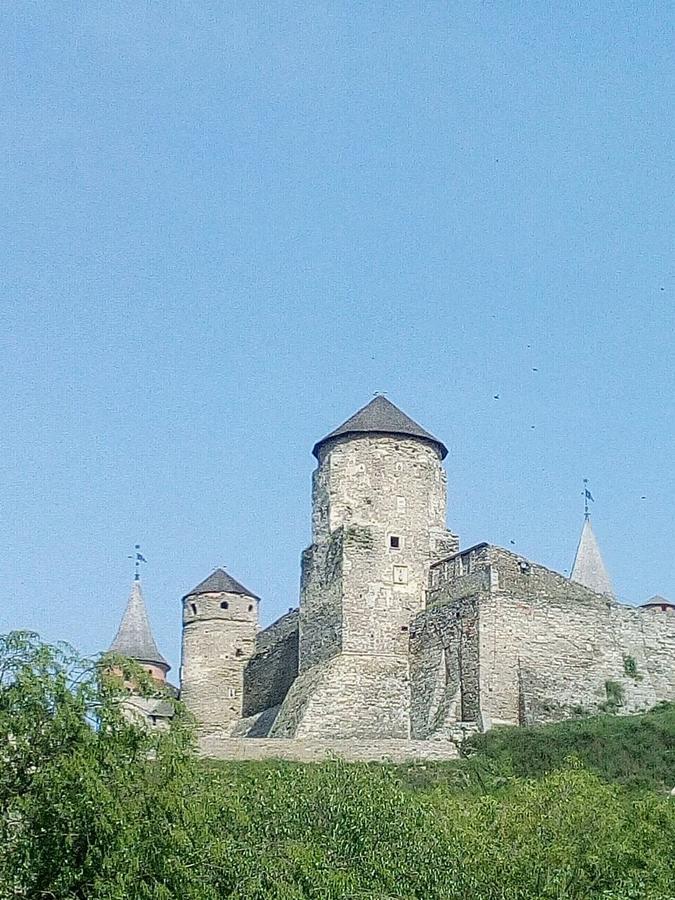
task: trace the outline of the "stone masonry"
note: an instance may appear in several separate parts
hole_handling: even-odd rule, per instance
[[[244,667],[254,652],[258,623],[258,598],[220,569],[183,597],[183,631],[181,677],[181,698],[195,716],[200,731],[217,731],[228,733],[232,727],[243,715],[244,699]]]
[[[602,711],[639,712],[664,699],[675,700],[675,616],[644,608],[626,606],[504,549],[482,544],[433,565],[426,609],[412,624],[411,639],[413,738],[441,733],[462,717],[484,729],[497,724],[531,724]]]
[[[376,398],[313,447],[317,463],[312,482],[312,544],[302,553],[300,604],[263,631],[258,630],[258,598],[220,568],[183,598],[181,697],[197,720],[202,753],[223,758],[255,759],[270,756],[308,761],[338,754],[346,759],[392,759],[450,758],[465,734],[499,725],[533,724],[596,712],[634,713],[675,697],[675,604],[658,596],[640,608],[617,603],[587,513],[571,579],[506,550],[484,543],[460,551],[458,539],[446,526],[445,446],[381,395]],[[143,632],[143,641],[125,641],[147,663],[162,664],[143,609],[136,602],[133,634]]]
[[[431,560],[455,546],[455,539],[445,528],[446,487],[440,445],[431,437],[352,430],[330,436],[317,446],[318,467],[313,478],[313,542],[303,556],[299,638],[299,675],[283,704],[270,735],[279,737],[408,738],[410,733],[410,703],[408,649],[410,620],[423,608]]]

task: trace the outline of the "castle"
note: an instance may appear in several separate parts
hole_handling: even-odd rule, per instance
[[[454,755],[461,735],[501,724],[531,724],[604,710],[636,712],[663,700],[675,700],[675,604],[657,596],[640,608],[617,603],[587,514],[570,579],[507,550],[485,543],[461,550],[457,535],[446,528],[446,447],[388,400],[379,395],[312,448],[317,462],[312,485],[312,544],[302,553],[300,605],[263,630],[258,627],[260,598],[220,568],[184,596],[180,696],[195,717],[203,753],[230,758],[281,757],[311,759],[334,753],[353,759],[443,758]],[[152,636],[138,579],[112,648],[140,661],[159,682],[169,670]],[[137,710],[150,724],[161,725],[172,713],[168,701],[138,698]]]

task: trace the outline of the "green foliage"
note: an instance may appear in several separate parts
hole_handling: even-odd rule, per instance
[[[624,658],[624,671],[626,675],[636,681],[642,681],[642,676],[638,672],[637,663],[635,659],[632,655],[626,655]]]
[[[159,738],[133,726],[123,717],[120,704],[126,694],[124,683],[132,681],[142,690],[154,690],[141,668],[121,658],[107,660],[119,667],[120,677],[107,675],[107,667],[81,658],[65,643],[54,647],[43,645],[33,633],[14,633],[0,638],[0,891],[0,897],[63,898],[96,896],[93,886],[128,855],[130,846],[144,847],[151,815],[170,815],[188,794],[192,763],[190,732],[180,706],[171,732]]]
[[[606,712],[615,713],[624,705],[625,698],[625,694],[623,686],[617,682],[612,680],[606,680],[605,685],[606,699],[605,703],[601,704],[601,709]]]
[[[578,759],[584,767],[606,780],[621,784],[633,790],[670,790],[675,783],[675,704],[663,703],[641,716],[622,716],[604,715],[527,728],[503,727],[469,737],[464,748],[468,758],[457,763],[425,764],[421,771],[419,766],[407,768],[405,778],[414,787],[424,787],[440,781],[448,781],[461,790],[483,791],[486,784],[498,787],[507,777],[538,778],[560,769],[571,756]]]
[[[125,682],[137,675],[126,669],[122,678],[105,678],[100,667],[81,660],[68,647],[45,648],[33,636],[11,635],[0,643],[0,899],[57,900],[306,900],[586,900],[666,900],[673,897],[675,802],[657,792],[631,792],[588,771],[578,760],[560,758],[566,742],[554,735],[549,765],[534,773],[535,759],[513,739],[526,731],[503,731],[471,738],[474,756],[437,770],[445,774],[412,791],[405,768],[370,764],[202,763],[193,756],[189,726],[180,706],[170,732],[153,736],[134,727],[119,713]],[[673,730],[673,708],[665,708],[644,719],[648,728]],[[615,724],[621,720],[607,716],[597,721]],[[551,743],[551,729],[541,729]]]

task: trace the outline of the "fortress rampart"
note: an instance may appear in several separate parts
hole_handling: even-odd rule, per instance
[[[454,755],[461,735],[500,724],[523,725],[606,711],[631,714],[675,697],[675,604],[656,596],[641,609],[616,602],[587,510],[571,579],[488,542],[460,550],[457,536],[446,527],[445,446],[380,395],[313,447],[317,463],[312,482],[312,542],[302,555],[300,605],[263,630],[258,629],[258,598],[220,568],[183,598],[182,697],[197,719],[202,752],[223,758],[321,759],[333,754],[348,759],[393,759],[446,758]],[[115,642],[149,664],[168,669],[152,639],[138,586]]]

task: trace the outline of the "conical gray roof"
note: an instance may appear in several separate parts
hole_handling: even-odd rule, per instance
[[[326,442],[337,437],[355,434],[370,433],[391,434],[405,436],[411,436],[421,438],[435,445],[440,452],[441,458],[445,458],[448,451],[444,444],[424,429],[384,396],[378,395],[361,409],[337,428],[314,445],[313,453],[318,459],[321,446]]]
[[[256,599],[260,599],[254,593],[246,588],[229,575],[223,568],[217,568],[212,574],[185,595],[186,596],[192,596],[209,593],[217,593],[224,592],[243,595]]]
[[[111,652],[119,653],[134,660],[154,663],[169,670],[170,666],[158,649],[153,636],[139,580],[134,580],[131,594],[119,628],[110,648]]]
[[[583,527],[571,575],[571,579],[597,592],[612,595],[612,585],[603,561],[598,544],[592,529],[590,519],[586,517]]]
[[[643,607],[655,605],[662,606],[675,607],[675,603],[667,599],[660,595],[655,595],[650,598],[642,605]]]

